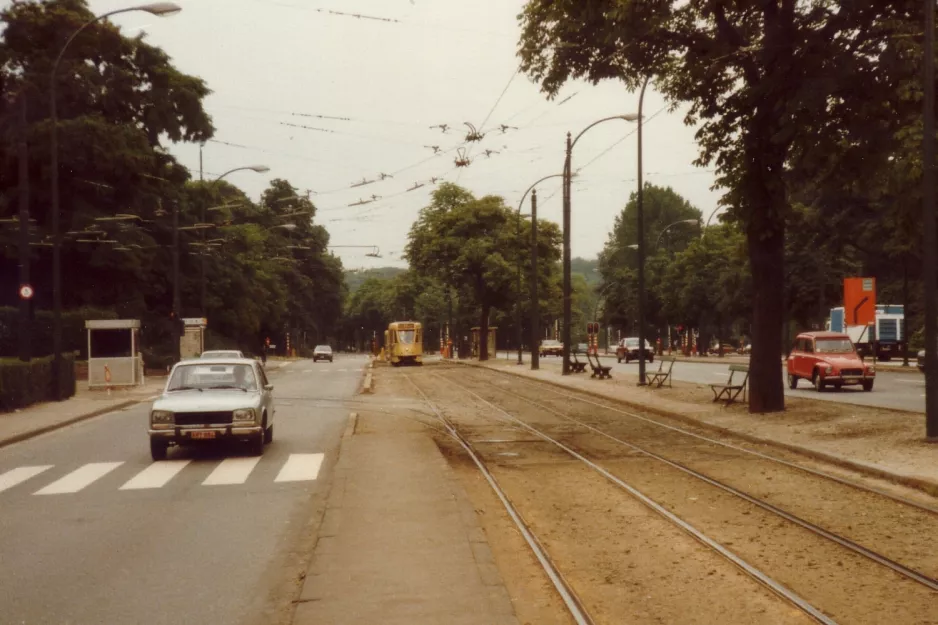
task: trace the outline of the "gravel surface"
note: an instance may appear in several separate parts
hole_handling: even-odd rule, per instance
[[[488,372],[439,366],[427,368],[412,376],[474,444],[598,621],[615,623],[598,615],[623,614],[638,622],[784,622],[793,615],[791,607],[770,595],[762,587],[562,450],[507,422],[497,412],[457,386],[464,386],[529,424],[575,448],[843,623],[938,623],[935,592],[887,568],[754,505],[562,417],[569,416],[694,469],[932,577],[938,577],[938,561],[930,542],[938,533],[938,515],[791,468],[563,397],[544,385]],[[449,456],[456,464],[462,454],[453,448]],[[474,469],[466,468],[461,474],[468,480]],[[710,602],[706,611],[697,604]],[[452,444],[440,439],[443,449]]]
[[[424,367],[424,371],[409,374],[465,435],[469,437],[507,493],[598,623],[640,622],[645,623],[806,623],[810,620],[734,566],[559,449],[494,419],[490,409],[479,405],[432,374],[433,367]],[[444,436],[437,439],[454,464],[465,464],[467,458]],[[531,573],[521,576],[520,585],[498,562],[513,597],[530,582]],[[502,509],[488,507],[486,516],[505,516]],[[460,473],[471,483],[478,479],[471,469]],[[563,434],[572,434],[575,429],[554,423]],[[523,619],[533,623],[547,622],[535,618]]]

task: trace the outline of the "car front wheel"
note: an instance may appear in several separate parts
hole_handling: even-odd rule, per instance
[[[796,376],[792,374],[788,374],[788,380],[789,388],[793,390],[797,388],[798,380],[799,380],[798,376]]]
[[[872,380],[866,380],[868,381],[863,381],[862,385],[863,391],[868,392],[872,391],[874,383],[874,381]]]
[[[150,446],[151,456],[154,461],[158,461],[165,460],[167,456],[169,446],[167,441],[152,439],[151,437],[150,442]]]
[[[818,371],[815,371],[813,380],[816,392],[823,392],[825,388],[825,384],[822,377]]]

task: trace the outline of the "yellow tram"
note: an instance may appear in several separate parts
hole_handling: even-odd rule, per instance
[[[422,326],[421,322],[402,321],[390,323],[387,331],[386,346],[387,359],[394,367],[403,364],[411,364],[422,365],[423,350],[422,345]]]

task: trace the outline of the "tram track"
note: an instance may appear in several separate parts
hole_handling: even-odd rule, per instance
[[[572,447],[516,418],[496,405],[469,391],[489,407],[525,431],[561,450],[592,471],[598,474],[647,508],[727,561],[762,586],[795,608],[814,622],[833,625],[837,622],[808,601],[729,549],[679,517],[662,505]],[[513,519],[521,516],[512,511],[511,504],[505,491],[498,486],[492,473],[470,439],[461,432],[440,410],[426,392],[417,385],[410,377],[406,376],[412,386],[437,415],[446,428],[468,454],[486,478]],[[465,390],[463,386],[439,376],[434,377]],[[547,560],[551,559],[540,546],[541,552]],[[556,572],[557,568],[552,562],[552,567]],[[525,524],[526,532],[531,531]],[[536,544],[541,544],[535,537]]]
[[[529,423],[530,418],[520,419],[504,408],[506,401],[519,401],[539,411],[560,419],[588,433],[661,464],[759,509],[856,555],[921,587],[929,597],[938,591],[938,582],[931,570],[923,571],[903,563],[899,559],[859,542],[754,495],[674,459],[618,435],[611,434],[601,428],[569,415],[567,408],[551,406],[545,399],[545,391],[554,391],[545,385],[534,382],[524,385],[525,393],[519,393],[517,384],[504,388],[492,383],[492,375],[477,376],[460,374],[458,383],[446,374],[455,369],[441,367],[434,376],[471,397],[501,419],[561,448],[567,453],[587,463],[610,480],[621,479],[599,463],[590,460],[589,456],[595,456],[596,445],[572,440],[577,436],[569,432],[553,436]],[[784,460],[691,432],[635,414],[642,422],[662,428],[669,437],[679,434],[735,452],[734,462],[739,462],[738,458],[750,458],[754,461],[770,462],[815,480],[826,480],[844,490],[858,491],[881,498],[899,508],[907,507],[922,516],[935,517],[937,512],[933,507],[909,500]],[[579,395],[558,392],[550,394],[580,401]],[[484,385],[483,391],[489,399],[470,389],[471,385]],[[597,402],[597,406],[617,412],[626,412]],[[526,395],[528,390],[537,390],[537,400]],[[909,622],[938,622],[934,617]],[[902,533],[900,528],[894,528],[893,533]],[[922,549],[927,553],[928,547],[923,544]],[[503,399],[492,397],[493,393]]]

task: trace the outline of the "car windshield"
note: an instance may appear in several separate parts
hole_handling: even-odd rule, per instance
[[[186,390],[201,390],[240,389],[246,391],[257,391],[257,384],[253,369],[249,364],[213,364],[209,365],[195,364],[180,365],[176,367],[167,386],[167,392]]]
[[[543,347],[544,346],[556,346],[560,345],[560,342],[555,340],[546,340],[542,342]]]
[[[316,347],[314,351],[317,352],[324,352],[328,353],[332,351],[330,346],[322,345]]]
[[[624,344],[628,347],[636,347],[640,344],[639,343],[638,339],[626,339]]]
[[[207,351],[202,353],[201,358],[205,359],[208,358],[240,358],[242,354],[238,351]]]
[[[845,338],[839,338],[837,339],[820,339],[816,340],[816,353],[854,353],[854,348],[850,340]]]

